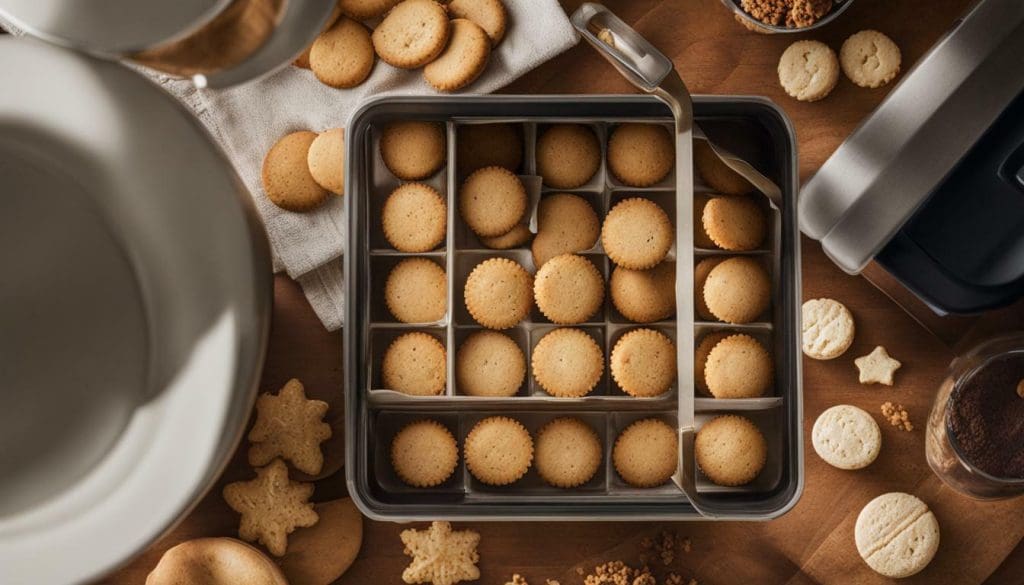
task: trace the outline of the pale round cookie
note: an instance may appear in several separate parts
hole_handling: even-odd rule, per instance
[[[446,234],[447,207],[444,199],[434,188],[422,183],[405,183],[394,190],[388,197],[382,209],[381,218],[384,235],[388,242],[398,251],[413,253],[431,251],[444,241]]]
[[[145,581],[146,585],[180,585],[184,583],[200,585],[233,585],[239,583],[254,585],[287,585],[287,580],[278,566],[260,550],[248,544],[232,538],[218,537],[207,537],[185,541],[167,550],[161,557],[155,568],[150,572]]]
[[[882,438],[879,426],[870,414],[859,408],[849,405],[837,405],[826,410],[817,418],[812,431],[812,444],[818,455],[827,463],[839,469],[850,470],[861,469],[871,464],[878,456],[881,446]]]
[[[458,465],[459,452],[456,440],[449,430],[442,424],[434,420],[420,420],[404,426],[393,438],[390,451],[391,463],[398,477],[405,483],[411,486],[424,488],[437,486],[445,482],[454,472]]]
[[[454,18],[468,19],[482,28],[486,33],[493,45],[497,45],[501,41],[505,34],[507,26],[507,16],[505,8],[501,0],[451,0],[447,5],[449,14]]]
[[[372,40],[375,51],[382,60],[395,67],[405,69],[416,69],[434,61],[444,50],[450,35],[450,26],[446,10],[442,5],[432,0],[404,0],[391,9],[373,32]]]
[[[315,503],[314,510],[320,518],[314,526],[300,529],[289,535],[286,554],[277,560],[290,585],[319,585],[337,582],[356,560],[363,541],[363,516],[352,500],[348,497]],[[253,582],[241,580],[231,584],[259,585]],[[193,582],[187,585],[203,585]]]
[[[648,323],[666,319],[675,313],[675,262],[663,262],[648,270],[632,270],[617,266],[612,272],[609,285],[611,300],[618,311],[628,320],[640,323]]]
[[[705,383],[710,393],[716,398],[724,399],[745,398],[762,397],[771,385],[773,374],[773,365],[771,356],[762,344],[749,335],[741,334],[733,334],[719,341],[709,352],[704,369]]]
[[[703,182],[719,193],[731,195],[740,195],[747,194],[755,190],[752,184],[724,163],[705,140],[693,140],[693,147],[694,165]]]
[[[635,397],[655,397],[666,393],[676,379],[677,365],[676,346],[669,337],[652,329],[635,329],[621,336],[613,348],[610,359],[610,369],[612,377],[624,392]]]
[[[556,124],[544,131],[537,140],[536,149],[536,158],[537,172],[542,176],[544,184],[557,189],[573,189],[586,184],[599,170],[601,162],[601,147],[593,130],[588,126],[580,124]]]
[[[565,417],[551,420],[538,431],[535,447],[536,468],[541,478],[547,483],[556,487],[567,488],[577,487],[590,481],[599,469],[603,454],[602,446],[597,434],[588,424],[577,418]]]
[[[534,377],[543,390],[553,396],[567,398],[578,398],[588,394],[598,385],[604,370],[604,355],[599,345],[592,337],[582,330],[573,328],[558,328],[550,331],[540,338],[533,350],[531,364]]]
[[[504,250],[521,247],[528,243],[534,235],[525,224],[520,223],[515,226],[508,232],[499,236],[487,237],[478,237],[481,243],[486,247],[491,249]]]
[[[807,300],[802,306],[802,348],[805,355],[813,359],[827,360],[839,357],[851,346],[855,336],[855,323],[849,310],[840,302],[826,298]]]
[[[446,135],[442,124],[435,122],[408,120],[389,124],[382,131],[379,145],[381,158],[390,172],[398,178],[407,181],[413,181],[425,179],[435,174],[444,165],[446,158]]]
[[[309,60],[310,68],[319,81],[329,86],[342,89],[354,87],[363,83],[372,72],[376,59],[369,31],[362,23],[342,16],[332,27],[319,35],[311,47]]]
[[[609,137],[607,159],[609,169],[617,179],[628,186],[639,187],[647,187],[659,182],[669,174],[675,162],[675,155],[673,139],[665,127],[657,124],[624,123],[617,126]]]
[[[462,124],[457,127],[456,162],[460,178],[482,168],[496,165],[516,173],[521,166],[523,154],[523,138],[520,126],[507,123],[490,123],[486,124]]]
[[[614,466],[620,477],[627,483],[635,487],[647,488],[660,486],[668,481],[677,469],[679,456],[677,431],[665,422],[654,418],[648,418],[633,422],[620,433],[615,442],[612,457]]]
[[[464,443],[464,457],[467,468],[475,478],[485,484],[498,486],[512,484],[526,474],[532,462],[534,451],[532,438],[522,424],[512,418],[501,416],[494,416],[478,421],[467,436]]]
[[[721,196],[712,198],[704,207],[701,216],[703,231],[714,243],[717,248],[733,251],[745,251],[758,249],[764,242],[767,232],[767,218],[764,210],[749,196],[742,195],[738,196]]]
[[[316,182],[310,172],[307,160],[310,147],[317,137],[317,133],[310,131],[299,131],[284,136],[274,144],[264,159],[261,172],[264,191],[270,201],[285,210],[296,212],[308,211],[321,205],[328,197],[330,193]]]
[[[583,197],[565,193],[556,193],[545,197],[540,200],[537,211],[537,234],[531,246],[535,266],[541,267],[552,257],[566,253],[579,252],[593,248],[600,234],[600,222],[594,208]]]
[[[462,18],[457,18],[451,21],[451,34],[446,48],[436,59],[425,66],[423,73],[424,79],[435,89],[442,92],[453,92],[468,86],[479,77],[486,67],[491,52],[491,41],[484,30],[472,21]]]
[[[881,87],[893,80],[900,71],[901,61],[901,53],[899,48],[889,37],[875,30],[864,30],[853,35],[845,40],[840,50],[840,61],[844,74],[858,86],[869,88]]]
[[[400,335],[386,349],[382,363],[382,381],[385,388],[410,395],[421,396],[431,396],[443,394],[446,383],[446,351],[444,345],[433,336],[423,332],[414,331]]]
[[[487,237],[499,236],[507,233],[519,223],[526,211],[528,202],[525,187],[519,178],[510,171],[501,167],[485,167],[474,172],[463,182],[458,194],[460,215],[472,231],[480,236]]]
[[[338,0],[338,7],[342,13],[351,18],[357,20],[368,20],[380,17],[397,4],[401,0]]]
[[[712,332],[701,338],[695,349],[694,367],[695,379],[695,387],[699,394],[706,396],[712,396],[706,381],[706,366],[708,357],[712,349],[721,341],[731,335],[729,332]]]
[[[710,195],[703,193],[694,193],[693,198],[694,238],[694,246],[698,248],[709,249],[718,249],[718,247],[708,234],[704,228],[702,220],[704,210],[707,204],[711,199]]]
[[[310,55],[312,48],[312,43],[293,61],[293,65],[301,68],[308,69],[310,68]],[[336,4],[321,30],[321,33],[330,29],[342,15],[339,5]]]
[[[544,264],[537,272],[534,279],[534,295],[537,306],[543,315],[556,324],[574,324],[583,323],[600,311],[604,298],[604,282],[602,274],[587,258],[573,254],[565,254],[555,257]]]
[[[803,40],[792,43],[782,54],[778,66],[778,73],[780,84],[788,95],[800,101],[813,102],[824,98],[834,89],[839,77],[839,63],[834,51],[827,45],[819,41],[811,40]]]
[[[711,314],[722,321],[734,324],[742,324],[754,321],[768,309],[771,295],[771,284],[765,268],[755,259],[740,256],[726,259],[712,268],[704,285],[704,299]]]
[[[468,336],[459,348],[455,365],[455,374],[458,393],[473,396],[506,397],[514,396],[522,385],[526,375],[526,360],[524,352],[512,338],[502,333],[484,330],[475,332]]]
[[[695,312],[701,320],[710,321],[716,320],[716,317],[712,314],[705,301],[704,290],[708,275],[711,273],[712,269],[725,259],[717,256],[711,256],[700,261],[695,265],[694,272],[694,281],[695,289],[694,296]]]
[[[616,204],[608,213],[602,226],[601,239],[606,253],[615,264],[622,267],[637,270],[650,268],[664,260],[671,248],[674,238],[674,231],[669,217],[661,207],[648,199],[637,197],[623,200]]]
[[[858,552],[871,569],[884,576],[892,578],[903,578],[911,576],[923,570],[933,559],[938,549],[940,541],[939,525],[935,516],[924,502],[909,493],[891,492],[877,497],[867,504],[859,514],[855,526],[855,540]]]
[[[445,269],[433,261],[426,258],[407,258],[402,260],[392,268],[385,283],[385,303],[389,311],[398,321],[406,323],[430,323],[442,320],[447,310],[447,279]]]
[[[765,466],[767,455],[767,443],[763,435],[754,423],[745,417],[734,415],[716,416],[700,427],[695,438],[695,451],[697,463],[702,472],[714,483],[725,486],[738,486],[747,484],[754,480]]]
[[[528,316],[533,300],[533,277],[517,262],[504,258],[490,258],[477,265],[467,278],[464,291],[465,304],[471,316],[483,326],[492,329],[506,329],[514,326]]]
[[[307,153],[307,163],[311,176],[321,187],[339,195],[344,193],[344,169],[345,161],[344,138],[344,128],[335,128],[320,133],[312,142]]]

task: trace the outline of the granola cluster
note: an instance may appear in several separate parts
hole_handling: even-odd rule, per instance
[[[741,0],[740,5],[743,10],[762,23],[775,26],[784,26],[792,28],[804,28],[812,25],[830,12],[833,5],[832,0]]]

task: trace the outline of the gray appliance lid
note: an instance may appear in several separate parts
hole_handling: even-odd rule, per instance
[[[0,0],[0,18],[29,33],[52,42],[99,55],[118,56],[133,53],[177,39],[209,21],[232,0]]]
[[[1024,87],[1024,3],[1019,0],[981,0],[952,30],[935,45],[905,77],[869,118],[851,135],[803,187],[798,205],[802,232],[820,241],[826,254],[847,273],[858,273],[886,245]]]

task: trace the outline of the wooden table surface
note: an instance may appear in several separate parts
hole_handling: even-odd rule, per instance
[[[677,571],[705,583],[823,583],[836,567],[849,567],[847,583],[873,580],[853,550],[852,523],[858,511],[873,496],[893,489],[937,495],[942,489],[924,462],[924,425],[932,394],[954,354],[864,279],[843,274],[823,255],[817,243],[803,240],[803,297],[831,296],[847,304],[857,319],[857,339],[845,357],[829,362],[804,361],[806,488],[800,503],[786,517],[767,523],[679,523],[668,528],[691,538],[694,551],[677,560]],[[608,0],[607,5],[672,58],[694,93],[767,95],[783,106],[797,128],[802,178],[814,171],[886,94],[887,89],[864,90],[843,79],[828,99],[810,105],[787,98],[778,86],[775,70],[780,52],[795,39],[816,38],[837,49],[846,36],[864,28],[876,28],[891,36],[903,50],[904,70],[917,60],[967,7],[969,0],[934,0],[926,4],[909,0],[858,0],[842,18],[818,33],[768,37],[743,30],[717,0]],[[661,527],[634,523],[472,523],[481,534],[481,583],[503,583],[515,571],[536,582],[572,576],[571,568],[619,558],[635,562],[624,545]],[[280,276],[276,279],[272,338],[260,390],[275,391],[289,378],[300,377],[314,393],[340,405],[342,383],[340,334],[325,332],[294,283]],[[853,403],[877,415],[880,404],[888,399],[905,404],[918,429],[908,434],[883,425],[884,449],[878,461],[866,470],[850,474],[829,467],[813,454],[807,434],[816,416],[836,403]],[[511,93],[634,93],[633,89],[588,47],[580,45],[529,74],[506,90]],[[164,550],[181,540],[206,535],[233,535],[238,521],[219,496],[222,484],[250,476],[245,460],[236,457],[222,481],[175,530],[105,582],[141,584]],[[1024,544],[1012,530],[986,541],[999,557],[981,569],[971,569],[975,561],[944,545],[938,555],[945,560],[923,572],[921,582],[939,582],[1017,584],[1024,582]],[[401,525],[366,521],[363,548],[357,561],[339,583],[398,583],[406,561],[398,535]],[[903,363],[894,389],[858,385],[853,360],[882,343]],[[328,500],[345,494],[342,473],[317,484],[315,500]],[[976,510],[980,530],[988,507]],[[940,505],[938,516],[957,514]],[[568,1],[565,8],[571,11],[579,2]]]

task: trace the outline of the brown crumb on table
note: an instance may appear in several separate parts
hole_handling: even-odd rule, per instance
[[[614,37],[610,29],[604,28],[599,31],[596,36],[600,40],[604,43],[614,48],[616,46]]]
[[[692,545],[689,538],[681,538],[674,532],[663,530],[656,540],[649,536],[645,537],[640,541],[640,545],[643,551],[655,552],[665,566],[669,566],[675,561],[677,549],[681,549],[685,552],[690,553]],[[641,559],[645,564],[650,557],[646,554],[641,554]]]
[[[682,576],[676,573],[670,573],[665,580],[664,585],[698,585],[696,579],[685,580]]]
[[[509,581],[504,585],[528,585],[528,582],[519,574],[517,573],[512,575],[511,581]]]
[[[636,569],[620,561],[613,561],[596,566],[593,572],[585,577],[583,585],[656,585],[656,581],[647,567]]]
[[[909,414],[901,404],[895,404],[887,401],[881,405],[881,412],[891,425],[905,431],[911,431],[915,428],[909,418]]]
[[[546,581],[546,585],[560,585],[560,582],[556,580],[548,579]]]
[[[833,5],[832,0],[741,0],[740,5],[743,10],[757,20],[763,23],[775,26],[784,26],[792,28],[804,28],[812,25],[830,12]]]

